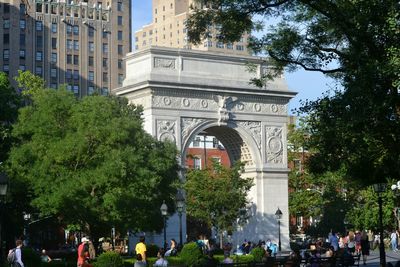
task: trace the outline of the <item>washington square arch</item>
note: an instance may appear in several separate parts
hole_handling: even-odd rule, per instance
[[[167,140],[175,142],[180,153],[180,162],[184,167],[186,157],[185,152],[195,136],[201,133],[214,136],[223,144],[232,163],[239,160],[245,163],[245,172],[243,176],[254,178],[254,185],[248,196],[251,206],[251,217],[248,223],[233,233],[232,241],[235,245],[246,240],[254,241],[270,239],[278,244],[278,224],[274,214],[278,207],[283,213],[280,229],[283,249],[288,248],[289,243],[288,177],[287,154],[287,108],[289,100],[296,94],[289,91],[283,77],[279,77],[262,88],[251,85],[250,80],[268,70],[265,60],[255,57],[237,56],[168,48],[153,47],[146,50],[128,54],[126,58],[126,77],[122,86],[113,91],[114,94],[128,98],[129,102],[144,106],[144,129],[160,140]],[[169,217],[167,231],[167,239],[178,237],[178,215]],[[148,242],[162,244],[162,236],[152,236]],[[249,72],[249,65],[256,66],[257,71]],[[186,233],[186,224],[184,219],[183,232]]]

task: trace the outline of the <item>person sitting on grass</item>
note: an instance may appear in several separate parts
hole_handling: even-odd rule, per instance
[[[146,267],[146,262],[143,261],[142,255],[138,253],[136,256],[136,261],[134,265],[134,267]]]
[[[156,262],[155,262],[153,266],[158,267],[166,267],[168,266],[168,262],[164,257],[164,249],[160,248],[158,252],[157,257],[158,258]]]

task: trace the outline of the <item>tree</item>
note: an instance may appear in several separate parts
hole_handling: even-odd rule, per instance
[[[248,201],[247,194],[253,185],[253,180],[249,178],[242,178],[241,174],[243,171],[243,164],[236,163],[232,168],[227,168],[215,162],[213,168],[199,170],[195,169],[188,172],[184,186],[187,196],[187,213],[188,215],[207,223],[209,227],[215,226],[220,234],[221,238],[224,231],[233,231],[235,226],[240,218],[245,219],[243,211],[247,208]],[[222,242],[219,244],[222,246]]]
[[[13,128],[13,135],[19,142],[11,151],[8,166],[9,173],[14,182],[26,185],[26,194],[31,196],[33,207],[39,210],[42,216],[53,215],[66,224],[78,224],[94,237],[107,233],[113,225],[122,232],[128,229],[145,231],[162,230],[162,221],[158,206],[164,200],[173,207],[172,200],[175,195],[177,175],[176,147],[172,144],[157,141],[143,130],[140,107],[128,105],[127,100],[115,97],[92,96],[77,100],[73,94],[65,90],[44,89],[39,87],[28,92],[32,104],[20,109],[18,121]],[[28,87],[32,81],[29,77],[25,77]]]
[[[400,51],[398,47],[400,40],[400,3],[395,0],[356,0],[352,1],[310,0],[298,0],[294,1],[282,0],[201,0],[202,3],[214,7],[207,9],[195,9],[188,22],[190,41],[197,43],[209,35],[212,25],[218,25],[218,37],[228,42],[239,40],[244,32],[260,29],[262,24],[252,19],[257,16],[266,19],[274,17],[281,20],[276,25],[271,27],[259,38],[252,36],[250,40],[250,47],[254,53],[267,54],[274,64],[277,74],[285,68],[290,71],[299,68],[311,71],[321,72],[336,79],[340,87],[330,95],[326,95],[315,101],[306,101],[300,111],[309,115],[309,124],[311,131],[310,144],[317,150],[310,158],[310,171],[317,173],[345,169],[347,177],[360,180],[366,184],[384,181],[388,178],[398,178],[400,171],[399,157],[400,145],[400,98],[398,89],[400,82],[399,68]],[[260,84],[268,77],[264,77],[256,84]]]
[[[15,89],[11,87],[8,78],[6,74],[0,71],[0,163],[6,160],[9,151],[11,147],[12,142],[11,133],[12,125],[15,121],[17,117],[18,113],[18,109],[21,104],[21,100]]]

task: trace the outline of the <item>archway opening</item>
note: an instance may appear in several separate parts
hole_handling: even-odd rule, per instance
[[[246,168],[255,166],[255,161],[249,145],[242,136],[243,133],[240,133],[237,128],[233,128],[226,126],[212,126],[207,128],[199,129],[191,135],[184,150],[183,159],[186,169],[199,169],[212,168],[215,161],[226,167],[231,167],[234,163],[239,161],[244,163]],[[211,229],[204,223],[188,216],[187,217],[187,236],[188,240],[195,240],[202,235],[210,238],[213,235]]]

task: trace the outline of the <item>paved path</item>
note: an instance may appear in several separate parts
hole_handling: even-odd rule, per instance
[[[379,251],[378,249],[374,249],[376,250],[370,252],[370,255],[367,260],[367,267],[379,267],[380,260],[379,255]],[[398,252],[394,252],[389,249],[388,249],[384,252],[386,252],[386,261],[387,263],[390,262],[395,266],[395,265],[399,260],[400,262],[400,251]],[[361,256],[360,263],[360,267],[364,266],[363,265],[362,258]]]

